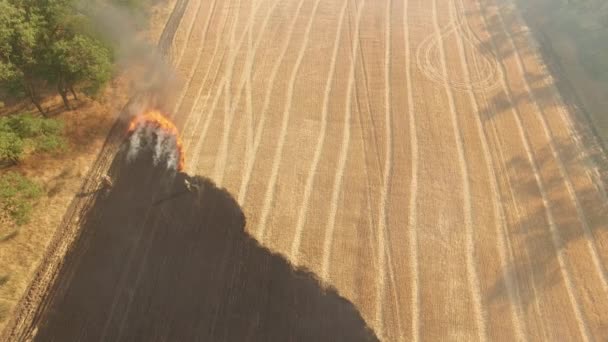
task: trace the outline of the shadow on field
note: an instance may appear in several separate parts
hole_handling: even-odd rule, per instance
[[[518,49],[520,58],[525,59],[534,51],[534,47],[528,46],[526,35],[520,29],[520,23],[514,21],[512,10],[503,4],[498,4],[505,26],[509,31],[511,37],[509,38],[503,29],[502,23],[496,13],[489,13],[485,7],[480,11],[470,11],[467,15],[485,18],[485,28],[489,36],[486,40],[481,38],[477,50],[500,63],[505,72],[504,76],[507,83],[507,89],[502,89],[490,98],[486,107],[481,109],[481,118],[490,119],[497,115],[509,115],[512,108],[519,108],[523,103],[527,103],[533,108],[533,101],[523,86],[515,90],[512,86],[512,82],[523,82],[523,76],[528,83],[535,100],[544,112],[558,105],[555,88],[561,89],[559,83],[561,79],[557,77],[549,79],[547,73],[532,70],[523,62],[524,76],[520,73],[516,65],[517,56],[511,45],[511,39],[519,47],[518,42],[527,41],[523,44],[530,49]],[[485,2],[494,4],[491,0]],[[507,90],[510,94],[511,98],[507,95]]]
[[[284,258],[261,246],[244,231],[245,217],[239,206],[230,194],[205,178],[167,171],[163,165],[154,166],[151,152],[142,151],[136,160],[126,163],[124,148],[116,157],[111,168],[114,185],[105,195],[101,195],[82,223],[82,233],[70,251],[49,294],[37,311],[37,318],[30,330],[38,341],[300,341],[373,341],[378,340],[354,306],[333,289],[322,287],[313,274],[303,270],[294,270]],[[192,183],[191,190],[186,189],[185,179]]]
[[[564,250],[577,243],[577,248],[585,253],[577,256],[579,273],[581,263],[590,264],[590,269],[594,269],[593,263],[586,240],[592,241],[600,254],[606,250],[602,243],[608,232],[608,204],[602,194],[599,185],[575,186],[575,193],[591,236],[587,236],[576,209],[573,199],[559,170],[550,146],[546,144],[535,156],[544,189],[548,199],[560,243],[555,247],[547,218],[547,211],[542,202],[540,191],[529,161],[524,158],[515,158],[508,163],[505,177],[509,177],[516,197],[519,203],[513,203],[504,199],[506,206],[518,206],[521,215],[519,219],[513,218],[509,235],[512,250],[520,252],[514,256],[513,264],[506,270],[507,276],[499,278],[490,291],[489,301],[499,300],[504,301],[508,300],[506,288],[507,279],[517,279],[523,306],[531,305],[538,296],[544,295],[546,289],[564,283],[558,258],[558,251]],[[595,151],[599,156],[592,155],[585,157],[579,155],[573,142],[556,141],[555,146],[567,171],[573,170],[568,166],[580,164],[590,167],[590,160],[604,156],[601,150]],[[589,167],[589,174],[582,177],[591,177],[599,184],[600,180],[607,178],[608,169],[604,167],[595,172]],[[601,280],[595,270],[586,279],[596,284]],[[565,253],[565,259],[572,269],[574,258]],[[574,181],[573,174],[566,174]]]

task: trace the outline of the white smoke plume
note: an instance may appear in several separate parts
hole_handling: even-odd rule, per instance
[[[177,170],[179,157],[179,152],[177,145],[176,137],[152,125],[141,124],[137,126],[129,139],[128,148],[126,160],[131,163],[143,149],[150,149],[153,153],[153,165],[156,166],[163,162],[168,170]]]

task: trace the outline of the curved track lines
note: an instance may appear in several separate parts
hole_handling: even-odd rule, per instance
[[[493,206],[498,244],[497,244],[503,276],[505,280],[510,306],[513,313],[513,323],[516,334],[519,341],[523,341],[527,340],[527,336],[525,323],[523,319],[522,303],[517,285],[517,280],[513,278],[509,272],[509,266],[513,264],[513,259],[507,247],[508,243],[507,224],[505,218],[505,211],[498,190],[497,177],[495,173],[486,135],[480,117],[480,110],[478,101],[472,89],[467,89],[467,93],[474,112],[474,116],[477,130],[481,142],[484,159],[488,173],[488,178],[490,182],[492,202]],[[458,22],[460,27],[464,27],[468,31],[472,32],[464,14],[464,5],[458,0],[453,2],[453,6],[449,6],[450,20]],[[461,68],[464,75],[464,81],[468,82],[471,78],[468,65],[469,65],[464,48],[463,39],[459,33],[457,36],[458,50],[461,63]],[[474,56],[474,65],[477,72],[477,60]]]
[[[476,321],[478,332],[478,338],[483,341],[487,340],[487,313],[482,302],[479,275],[475,261],[475,256],[474,233],[472,225],[472,213],[470,189],[469,168],[466,159],[463,144],[464,144],[459,121],[457,117],[454,98],[450,86],[442,35],[438,20],[437,9],[437,0],[433,0],[433,23],[436,32],[438,43],[439,56],[441,60],[441,68],[444,79],[443,86],[447,95],[454,136],[458,153],[458,157],[463,186],[464,216],[465,220],[466,242],[466,262],[467,276],[473,302],[473,307],[476,317]]]
[[[347,87],[347,94],[345,98],[345,115],[344,115],[342,139],[338,160],[338,164],[335,175],[332,190],[332,195],[330,200],[329,215],[323,241],[323,252],[321,272],[320,277],[327,281],[329,274],[329,270],[335,225],[336,216],[338,208],[338,201],[342,184],[343,175],[349,148],[350,141],[350,137],[352,106],[352,96],[355,78],[355,68],[358,60],[359,40],[352,37],[351,57]],[[354,32],[358,36],[362,14],[362,10],[365,4],[365,0],[362,0],[358,7],[356,15]]]
[[[412,320],[411,324],[412,328],[412,341],[418,341],[420,338],[420,291],[418,245],[417,222],[418,171],[418,160],[419,156],[418,147],[418,142],[414,109],[414,101],[412,93],[411,63],[409,22],[407,15],[409,8],[409,0],[404,0],[403,20],[404,26],[404,41],[406,60],[407,63],[405,72],[406,76],[407,98],[408,107],[407,112],[409,120],[409,127],[411,158],[412,176],[409,189],[410,197],[408,207],[408,217],[409,255],[410,261],[412,290],[411,299],[412,313],[411,311]]]
[[[275,152],[268,186],[265,195],[260,220],[256,230],[258,239],[262,242],[264,241],[267,227],[267,219],[270,212],[271,206],[274,200],[274,195],[278,173],[287,132],[294,92],[295,84],[302,60],[310,39],[310,32],[316,15],[320,0],[316,0],[306,26],[304,34],[304,40],[298,52],[297,58],[289,80],[285,106],[283,113],[279,140]],[[301,5],[298,9],[298,13],[301,7]],[[264,128],[262,126],[260,130]]]
[[[332,55],[330,63],[330,68],[324,90],[321,118],[321,123],[313,157],[306,179],[303,198],[298,215],[294,236],[291,246],[290,259],[293,263],[297,265],[299,260],[299,252],[301,243],[301,239],[308,211],[309,202],[313,187],[314,181],[324,144],[327,130],[327,120],[329,109],[329,100],[335,75],[335,70],[340,43],[340,38],[342,34],[342,29],[347,6],[350,0],[345,0],[340,11]]]
[[[541,178],[537,160],[534,156],[527,132],[525,131],[521,116],[517,107],[510,107],[517,125],[520,136],[525,148],[527,157],[533,172],[535,182],[540,192],[546,218],[548,222],[553,246],[556,253],[561,274],[564,281],[568,296],[575,315],[582,338],[589,342],[590,335],[586,321],[584,318],[579,297],[573,284],[570,267],[565,258],[564,252],[560,246],[563,246],[563,241],[555,223],[554,216],[546,190]],[[505,77],[505,72],[503,63],[501,61],[500,66],[502,70],[503,77],[501,82],[508,99],[509,103],[515,103],[513,99],[513,95],[507,84]],[[493,38],[491,43],[494,50],[498,49],[497,48]],[[502,24],[503,31],[506,29],[503,22]],[[498,17],[502,22],[502,17]]]
[[[457,81],[452,79],[448,79],[441,71],[441,65],[436,65],[437,63],[441,64],[441,54],[439,50],[439,44],[447,37],[453,35],[460,35],[471,46],[476,48],[480,45],[480,41],[473,32],[462,26],[458,20],[451,20],[448,24],[444,26],[438,35],[432,34],[422,41],[418,47],[416,55],[417,65],[420,70],[426,77],[435,82],[440,84],[447,82],[453,89],[462,90],[485,91],[498,87],[498,69],[494,58],[483,57],[483,64],[480,75],[480,79],[465,81]]]

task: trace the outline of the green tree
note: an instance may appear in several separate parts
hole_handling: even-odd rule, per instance
[[[31,212],[35,202],[42,194],[42,188],[37,184],[18,173],[13,172],[9,172],[0,176],[0,211],[2,215],[10,218],[18,226],[29,222]]]
[[[80,86],[84,92],[90,95],[96,94],[105,83],[110,79],[112,67],[110,51],[98,41],[89,37],[79,34],[77,34],[72,37],[63,39],[53,42],[50,52],[50,56],[47,60],[50,64],[48,67],[49,73],[47,78],[56,85],[57,89],[63,100],[65,106],[69,109],[70,107],[67,95],[69,90],[76,100],[77,98],[74,86]]]
[[[40,69],[40,61],[37,53],[39,36],[43,20],[42,16],[36,11],[27,11],[25,7],[16,6],[12,1],[0,0],[0,82],[14,94],[22,93],[27,95],[40,112],[45,113],[40,104],[40,97],[37,90],[41,79],[37,76]]]
[[[15,95],[22,94],[28,96],[41,113],[46,114],[40,103],[40,92],[50,88],[55,88],[61,96],[66,107],[71,108],[66,94],[70,91],[77,98],[75,87],[81,87],[86,93],[93,94],[110,79],[112,66],[111,52],[95,34],[87,16],[79,11],[75,0],[0,0],[0,83]]]
[[[62,136],[63,130],[63,125],[59,120],[53,119],[47,119],[29,114],[15,115],[0,117],[0,162],[4,163],[13,164],[18,163],[26,152],[51,152],[63,150],[65,147],[65,142]]]

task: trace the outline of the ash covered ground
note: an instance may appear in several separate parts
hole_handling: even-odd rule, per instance
[[[261,246],[244,231],[246,218],[237,203],[229,193],[217,187],[207,178],[189,176],[175,169],[175,154],[164,144],[175,145],[174,141],[166,137],[159,141],[157,131],[144,128],[144,134],[134,134],[123,145],[113,162],[110,172],[113,181],[110,187],[101,189],[96,203],[83,219],[81,234],[70,250],[46,299],[38,309],[37,318],[32,328],[38,341],[261,341],[369,341],[377,339],[354,306],[332,289],[323,288],[312,274],[302,270],[294,270],[285,259]]]

